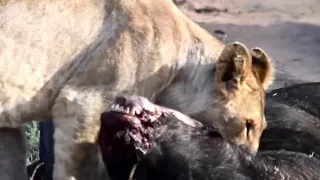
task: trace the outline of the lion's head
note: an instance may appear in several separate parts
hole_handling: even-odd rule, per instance
[[[214,99],[209,108],[193,117],[200,120],[205,121],[209,119],[213,119],[214,124],[219,128],[226,138],[228,138],[237,144],[247,146],[251,152],[255,153],[259,146],[259,141],[262,133],[266,126],[266,122],[264,114],[265,96],[265,90],[273,83],[273,66],[271,61],[267,54],[260,48],[254,48],[250,50],[244,45],[238,42],[234,42],[227,45],[221,54],[215,66],[214,86]]]

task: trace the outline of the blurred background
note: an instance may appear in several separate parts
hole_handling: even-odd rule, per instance
[[[266,51],[271,57],[275,63],[276,73],[276,82],[272,88],[274,89],[296,83],[318,81],[320,80],[320,0],[293,0],[289,1],[273,0],[262,1],[260,0],[174,0],[177,6],[191,19],[199,24],[211,33],[218,29],[224,31],[227,35],[226,42],[237,41],[243,42],[250,48],[258,46]]]

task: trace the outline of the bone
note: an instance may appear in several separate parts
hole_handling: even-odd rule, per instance
[[[171,109],[162,107],[163,111],[163,114],[166,115],[170,114],[174,116],[182,122],[190,126],[195,127],[202,127],[203,125],[202,123],[189,117],[190,116],[187,116],[178,111]]]

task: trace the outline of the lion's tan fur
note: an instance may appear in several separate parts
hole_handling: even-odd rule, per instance
[[[274,70],[270,59],[266,53],[260,48],[254,48],[250,51],[244,44],[238,43],[231,43],[225,48],[218,60],[216,64],[215,82],[216,88],[215,87],[216,98],[211,108],[215,110],[209,112],[214,112],[213,116],[225,121],[219,121],[218,128],[223,129],[226,137],[231,139],[239,145],[244,145],[248,147],[251,152],[257,152],[259,145],[259,141],[263,131],[267,126],[265,118],[264,108],[265,102],[265,91],[272,83]],[[224,79],[227,74],[230,79],[226,83]]]
[[[214,65],[224,47],[220,41],[191,21],[178,10],[170,0],[13,0],[1,0],[0,6],[0,127],[18,127],[22,124],[34,120],[43,120],[53,117],[56,126],[55,135],[55,179],[105,179],[104,169],[96,168],[100,164],[98,150],[95,142],[99,124],[100,115],[116,96],[122,93],[130,93],[144,96],[153,101],[165,106],[176,108],[186,114],[195,114],[210,106],[215,98],[214,89]],[[95,168],[86,170],[85,166]]]
[[[213,123],[216,127],[220,129],[225,138],[229,139],[237,144],[246,146],[250,151],[254,153],[258,150],[260,137],[267,124],[264,116],[265,92],[273,82],[274,70],[271,60],[265,52],[259,48],[254,48],[250,51],[243,43],[235,42],[227,45],[218,59],[215,63],[215,72],[213,73],[212,68],[202,69],[202,74],[198,73],[194,74],[193,67],[175,77],[179,80],[172,82],[170,90],[164,90],[160,95],[160,99],[157,103],[166,105],[172,108],[177,109],[183,112],[187,111],[190,115],[196,119],[206,123]],[[192,86],[192,84],[186,84],[187,81],[197,82],[197,85]],[[229,76],[226,81],[225,76]],[[210,80],[212,77],[213,81]],[[179,94],[179,96],[174,95]]]

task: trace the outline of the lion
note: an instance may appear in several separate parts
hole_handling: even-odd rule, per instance
[[[24,124],[35,120],[39,121],[52,118],[55,125],[55,155],[54,180],[107,179],[107,173],[104,168],[96,141],[100,125],[100,115],[112,102],[116,96],[124,93],[141,95],[160,105],[178,110],[187,115],[193,115],[203,122],[210,122],[214,113],[223,114],[224,123],[216,123],[220,126],[227,124],[226,132],[233,131],[232,139],[240,144],[246,144],[253,153],[257,150],[259,137],[264,126],[264,92],[272,83],[272,63],[264,51],[257,48],[250,51],[242,44],[237,42],[226,45],[188,18],[169,0],[1,0],[0,5],[0,72],[0,132],[7,128],[20,128]],[[7,146],[9,152],[8,159],[21,157],[21,152],[13,151],[11,147]],[[21,169],[16,163],[6,164],[1,160],[0,165],[9,166],[25,174],[25,170]],[[4,173],[0,173],[0,180],[7,180]],[[14,172],[9,171],[6,175],[14,178]],[[14,139],[12,143],[22,143]],[[5,143],[1,137],[0,144]],[[25,163],[18,158],[17,162]],[[5,154],[1,159],[7,158]]]

